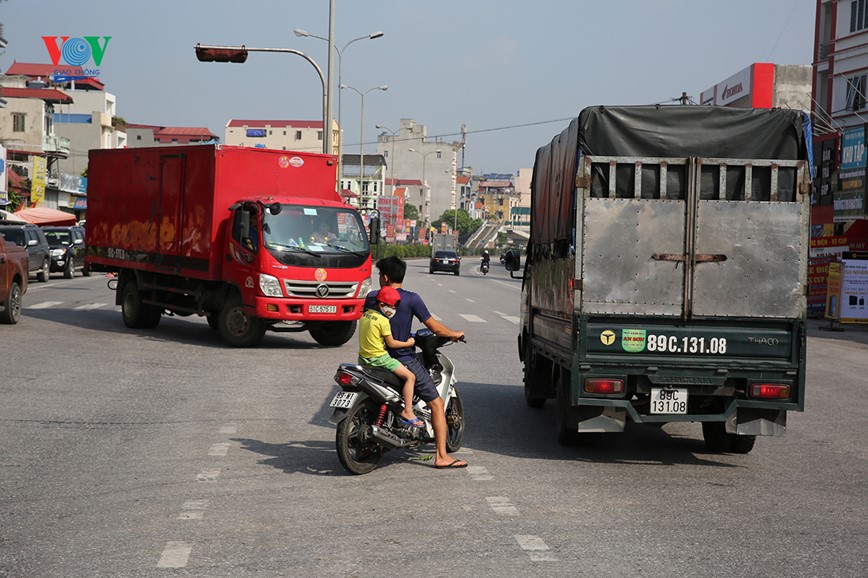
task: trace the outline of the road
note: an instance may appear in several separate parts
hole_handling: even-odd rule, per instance
[[[411,260],[405,287],[423,294],[433,314],[450,327],[467,331],[467,342],[443,350],[455,361],[467,415],[466,446],[458,455],[471,463],[466,470],[434,470],[431,450],[388,453],[377,470],[365,476],[348,476],[338,464],[327,404],[337,389],[331,378],[338,362],[355,360],[355,339],[341,348],[322,348],[305,334],[268,334],[262,346],[251,350],[228,349],[201,318],[164,318],[156,330],[127,330],[102,276],[30,284],[20,324],[0,327],[4,351],[0,367],[0,576],[531,576],[865,576],[868,541],[868,433],[864,376],[868,374],[868,332],[852,329],[839,334],[810,329],[806,413],[791,414],[785,438],[761,438],[748,456],[706,453],[698,424],[673,424],[660,429],[636,427],[586,448],[564,448],[555,442],[551,402],[539,411],[525,407],[516,348],[520,286],[495,261],[487,278],[475,271],[476,260],[466,259],[461,276],[427,273],[427,262]]]

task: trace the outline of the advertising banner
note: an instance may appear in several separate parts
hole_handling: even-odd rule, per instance
[[[33,158],[33,170],[31,178],[31,188],[30,203],[34,206],[38,206],[43,202],[45,195],[45,187],[47,179],[47,167],[46,158],[35,156]]]
[[[845,252],[843,256],[839,304],[839,320],[843,323],[868,323],[868,252]]]
[[[862,126],[846,130],[843,135],[841,146],[841,162],[839,166],[839,183],[838,190],[833,193],[834,222],[845,222],[860,218],[865,215],[865,173],[866,161],[865,138],[865,128]]]
[[[840,313],[839,306],[841,286],[841,263],[833,262],[828,265],[826,304],[825,317],[832,320],[838,320]]]

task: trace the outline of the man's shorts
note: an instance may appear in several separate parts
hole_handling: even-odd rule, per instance
[[[414,393],[420,397],[423,401],[427,403],[439,397],[439,393],[435,387],[430,374],[424,367],[416,356],[402,360],[402,363],[415,374],[416,378],[414,389]]]
[[[402,364],[398,361],[387,354],[382,356],[371,358],[366,358],[359,356],[358,360],[359,364],[385,368],[389,371],[393,372]]]

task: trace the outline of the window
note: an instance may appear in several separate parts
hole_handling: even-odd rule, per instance
[[[295,131],[295,140],[301,140],[302,138],[302,131],[298,130],[299,131]]]
[[[850,32],[856,32],[864,29],[868,29],[868,0],[852,0],[851,5]]]
[[[846,79],[846,110],[858,111],[864,108],[866,103],[866,75],[850,77]]]
[[[141,141],[142,137],[141,135],[137,135],[136,138],[139,141]]]
[[[317,131],[317,139],[321,141],[323,140],[323,131]]]
[[[25,123],[26,115],[23,113],[13,113],[13,132],[25,132]]]

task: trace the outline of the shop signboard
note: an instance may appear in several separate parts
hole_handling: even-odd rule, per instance
[[[865,132],[864,125],[846,130],[843,135],[841,149],[841,161],[839,167],[839,186],[833,197],[834,213],[834,222],[846,222],[861,218],[865,215],[865,169],[866,165]]]

